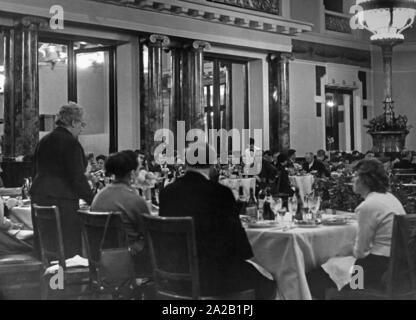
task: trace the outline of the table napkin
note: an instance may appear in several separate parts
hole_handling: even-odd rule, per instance
[[[66,260],[66,266],[67,268],[74,267],[88,267],[89,264],[88,259],[86,259],[78,255],[75,256],[71,258],[67,259]],[[48,274],[55,274],[58,270],[60,266],[59,265],[57,261],[52,261],[51,264],[54,264],[45,270],[45,275]]]
[[[325,272],[327,272],[329,276],[335,283],[339,292],[346,284],[350,283],[352,276],[352,269],[355,263],[356,258],[352,256],[348,256],[346,257],[336,257],[329,259],[325,264],[321,265]]]

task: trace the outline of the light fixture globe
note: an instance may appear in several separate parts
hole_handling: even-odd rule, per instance
[[[359,26],[373,33],[370,39],[374,42],[389,42],[398,43],[404,40],[403,31],[411,27],[414,21],[416,13],[416,0],[357,0],[356,4],[358,9],[354,17]]]

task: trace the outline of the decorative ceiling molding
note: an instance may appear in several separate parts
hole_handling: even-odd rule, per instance
[[[248,9],[241,9],[237,10],[220,8],[212,6],[212,2],[204,1],[199,1],[199,3],[177,0],[87,0],[98,2],[111,4],[133,8],[140,10],[145,10],[173,15],[177,15],[193,19],[196,19],[243,28],[292,36],[300,33],[312,31],[312,24],[287,19],[276,15],[274,17],[270,14],[259,14],[259,12],[253,12]]]

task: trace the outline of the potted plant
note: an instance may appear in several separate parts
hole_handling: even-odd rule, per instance
[[[384,114],[381,115],[370,120],[369,124],[364,126],[369,130],[367,132],[373,137],[373,151],[377,153],[394,152],[399,152],[404,149],[406,136],[407,136],[411,127],[407,124],[408,120],[406,116],[400,115],[396,117],[393,110],[393,102],[390,97],[384,102],[386,106]]]

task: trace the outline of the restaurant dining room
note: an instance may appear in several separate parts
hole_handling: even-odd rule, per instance
[[[0,300],[165,300],[246,300],[224,304],[227,310],[213,308],[207,313],[248,317],[261,311],[252,300],[416,300],[416,111],[416,31],[413,26],[416,15],[416,0],[27,0],[0,0]],[[159,314],[193,316],[197,310],[158,304]]]

